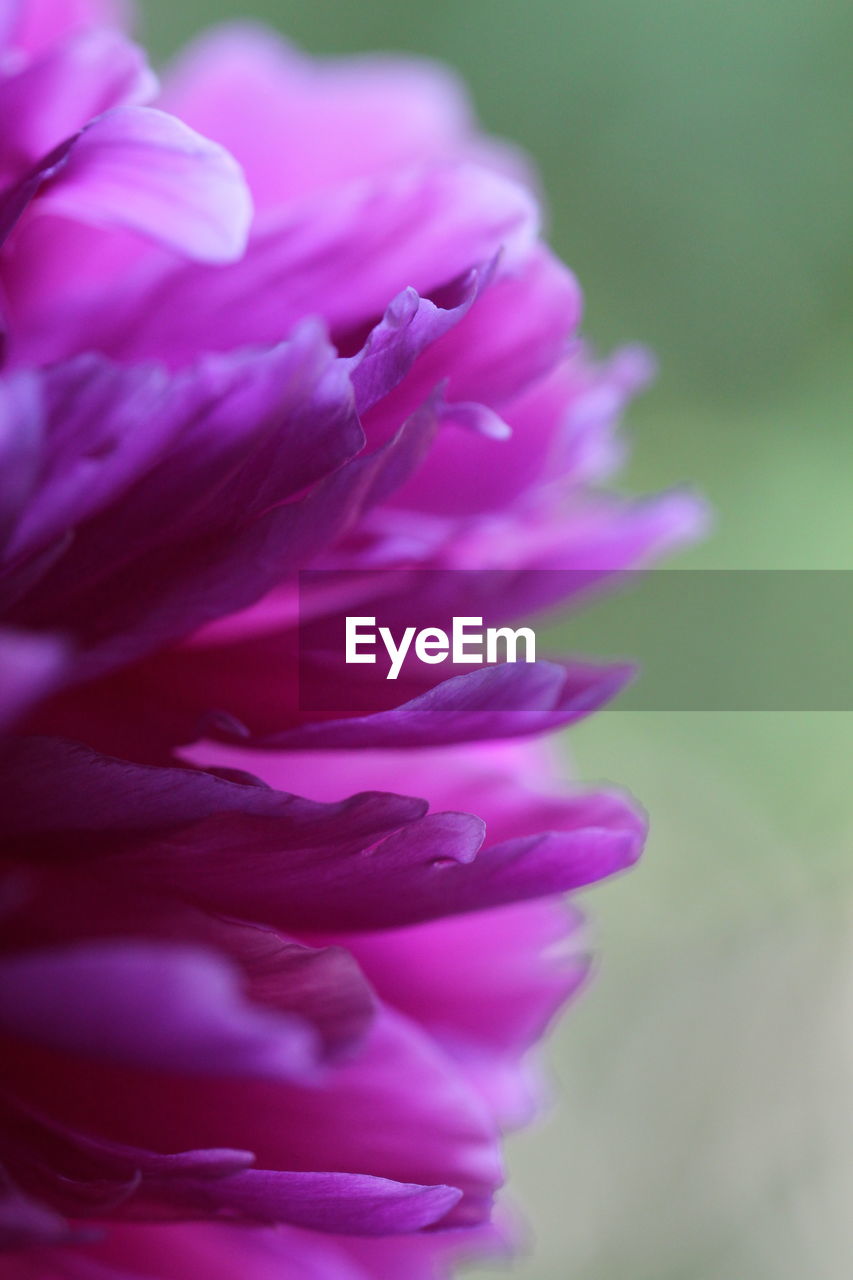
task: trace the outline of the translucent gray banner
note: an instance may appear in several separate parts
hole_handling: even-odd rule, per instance
[[[344,571],[310,571],[300,575],[299,661],[300,707],[327,714],[369,714],[470,668],[454,664],[452,651],[444,665],[425,666],[416,656],[415,634],[419,629],[452,631],[454,617],[481,617],[485,626],[534,627],[536,660],[586,659],[634,664],[637,676],[611,704],[621,710],[700,711],[853,711],[853,571],[673,570],[618,572],[604,566],[584,569],[384,570],[355,574]],[[345,658],[348,617],[375,621],[376,639],[358,652],[376,653],[374,666],[356,665]],[[389,637],[412,629],[412,643],[398,680],[388,676],[389,659],[377,635],[384,622]]]
[[[808,570],[792,571],[662,570],[621,575],[617,591],[587,603],[588,607],[538,629],[543,651],[562,648],[636,662],[638,675],[613,704],[620,709],[714,711],[853,711],[853,571]]]

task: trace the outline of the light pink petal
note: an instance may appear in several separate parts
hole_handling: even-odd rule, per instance
[[[361,347],[367,329],[378,322],[391,301],[408,288],[430,297],[498,257],[499,273],[515,270],[527,257],[535,238],[539,219],[535,201],[524,188],[479,166],[461,163],[413,167],[342,185],[331,198],[322,193],[257,219],[245,257],[213,273],[192,264],[161,262],[132,280],[102,277],[89,295],[74,291],[58,301],[46,295],[39,310],[30,313],[25,290],[22,311],[28,330],[19,337],[18,359],[54,360],[86,346],[124,360],[156,357],[180,367],[203,350],[225,351],[245,345],[278,343],[307,315],[322,315],[342,349],[354,354]],[[53,318],[61,304],[63,323]],[[69,306],[75,321],[69,329]]]
[[[148,67],[144,52],[117,32],[104,28],[83,29],[68,40],[51,48],[17,73],[0,78],[0,117],[7,123],[0,141],[0,165],[31,165],[108,109],[122,105],[140,105],[150,100],[157,92],[157,80]]]
[[[68,149],[66,154],[45,173],[39,197],[39,210],[98,225],[123,227],[151,238],[188,257],[205,262],[221,263],[233,261],[244,253],[252,212],[251,200],[238,165],[226,151],[197,134],[175,118],[152,108],[116,107],[90,123]]]
[[[63,40],[81,28],[96,26],[126,27],[130,8],[129,0],[3,0],[0,4],[0,37],[4,37],[17,48],[33,55]]]
[[[447,69],[420,59],[378,56],[321,61],[305,58],[267,31],[245,27],[227,27],[204,37],[182,57],[164,87],[163,106],[231,150],[244,167],[259,208],[274,207],[328,186],[424,161],[451,157],[467,142],[474,128],[463,89]]]

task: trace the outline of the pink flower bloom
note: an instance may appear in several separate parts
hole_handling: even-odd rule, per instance
[[[371,703],[350,670],[309,657],[297,676],[297,630],[322,642],[332,617],[326,582],[358,613],[373,603],[377,569],[397,573],[407,593],[385,604],[402,619],[409,601],[450,615],[501,570],[500,608],[511,617],[659,554],[695,533],[702,514],[682,493],[631,505],[599,491],[622,456],[616,429],[623,407],[648,376],[646,357],[632,350],[599,365],[575,337],[582,303],[572,275],[544,247],[522,159],[478,134],[457,85],[438,68],[389,58],[313,65],[263,32],[230,30],[202,42],[176,69],[162,92],[109,4],[86,0],[14,0],[0,6],[0,303],[5,343],[0,386],[0,767],[3,789],[0,1111],[0,1277],[100,1280],[291,1276],[351,1280],[445,1275],[459,1258],[507,1244],[491,1214],[502,1179],[501,1129],[529,1119],[540,1092],[530,1051],[588,973],[580,920],[557,896],[632,865],[643,844],[644,820],[620,793],[563,788],[537,734],[586,716],[619,689],[628,673],[591,663],[546,661],[459,671],[427,666]]]

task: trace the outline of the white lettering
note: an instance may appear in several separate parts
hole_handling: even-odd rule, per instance
[[[396,645],[390,629],[386,627],[379,627],[379,634],[382,639],[391,662],[391,666],[387,678],[395,680],[398,676],[412,640],[415,635],[416,628],[412,626],[405,629],[400,645]]]
[[[435,664],[445,661],[448,655],[450,644],[447,632],[437,628],[425,628],[416,636],[415,652],[418,659],[422,662],[429,664]]]
[[[531,628],[484,628],[482,617],[459,617],[452,620],[452,639],[445,630],[435,627],[426,627],[419,631],[413,626],[406,627],[398,643],[389,627],[382,626],[375,630],[376,617],[346,617],[345,624],[345,663],[376,663],[377,638],[381,639],[390,664],[386,679],[397,680],[407,657],[411,650],[419,662],[431,665],[441,663],[452,657],[453,664],[493,664],[499,662],[498,649],[502,643],[505,662],[536,662],[536,635]],[[520,642],[524,647],[524,657],[519,656]],[[374,648],[374,652],[363,652],[369,646]]]
[[[483,664],[482,647],[482,631],[483,621],[482,617],[453,617],[453,663],[458,664]],[[479,643],[481,647],[480,653],[474,654],[466,651],[467,643]],[[469,627],[480,627],[480,635],[468,634],[465,630]]]
[[[505,644],[506,661],[512,663],[518,662],[517,649],[519,639],[523,639],[525,646],[525,662],[532,663],[536,661],[536,637],[532,629],[524,627],[514,630],[508,627],[488,629],[486,637],[486,662],[495,664],[498,660],[498,639],[504,640]]]
[[[347,664],[362,663],[376,663],[376,654],[359,654],[358,649],[360,645],[375,643],[375,632],[359,634],[360,625],[369,626],[375,626],[376,618],[363,616],[353,617],[347,616],[345,622],[345,660]]]

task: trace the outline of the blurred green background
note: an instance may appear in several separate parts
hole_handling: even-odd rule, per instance
[[[853,197],[850,73],[853,13],[849,0],[527,0],[369,0],[249,0],[248,11],[227,0],[142,0],[146,37],[162,59],[203,24],[239,15],[264,17],[312,52],[406,49],[450,61],[468,81],[485,127],[524,144],[540,166],[550,203],[551,239],[580,276],[588,298],[586,331],[602,349],[638,337],[655,348],[662,364],[659,382],[630,416],[635,455],[625,483],[637,491],[693,480],[717,510],[714,537],[678,563],[709,568],[853,568],[850,257],[847,252]],[[618,779],[642,798],[654,820],[646,863],[630,877],[588,895],[602,960],[597,987],[557,1032],[552,1048],[556,1110],[538,1130],[513,1142],[514,1184],[536,1237],[535,1252],[511,1271],[520,1280],[848,1280],[853,1272],[853,794],[853,716],[841,713],[610,712],[572,733],[570,750],[583,777]]]

